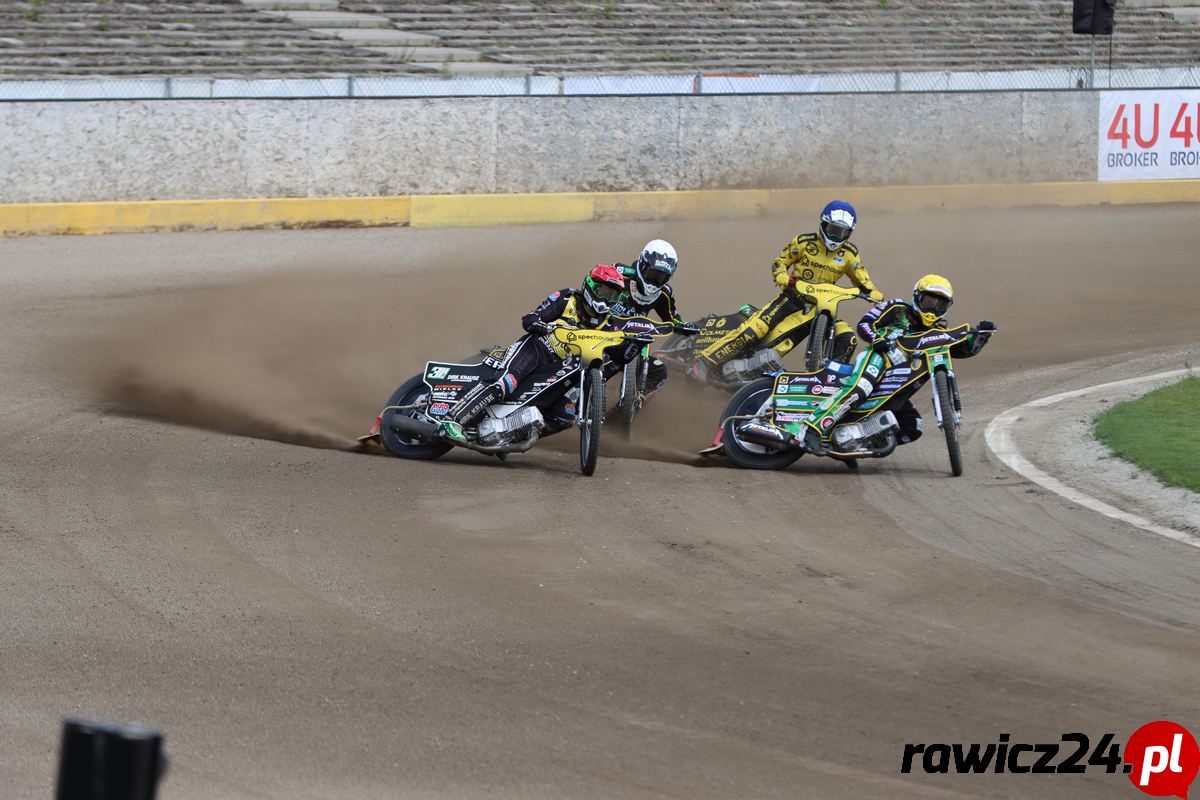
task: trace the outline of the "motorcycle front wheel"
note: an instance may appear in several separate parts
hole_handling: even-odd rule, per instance
[[[746,420],[731,418],[757,415],[769,400],[773,392],[775,378],[763,378],[743,386],[732,398],[723,413],[723,432],[722,441],[726,457],[736,466],[753,469],[783,469],[796,461],[802,454],[800,450],[792,448],[780,451],[740,439],[736,433],[736,426]]]
[[[644,363],[643,357],[639,355],[633,360],[626,364],[622,374],[622,382],[621,397],[617,421],[627,438],[631,438],[634,420],[641,406],[644,385],[643,381]]]
[[[582,406],[579,410],[580,444],[580,467],[582,475],[589,476],[593,474],[597,465],[601,427],[605,410],[605,385],[602,370],[598,368],[590,368],[584,374],[580,394]]]
[[[811,328],[806,349],[805,362],[806,371],[813,372],[820,371],[829,360],[832,354],[832,320],[827,313],[819,313],[813,322]]]
[[[945,370],[938,370],[934,377],[934,387],[942,417],[942,428],[945,435],[952,474],[957,477],[963,475],[963,466],[960,446],[957,434],[957,424],[955,418],[955,408],[953,395],[949,383],[949,376]]]

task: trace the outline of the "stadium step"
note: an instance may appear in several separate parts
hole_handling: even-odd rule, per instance
[[[481,60],[480,52],[458,48],[434,47],[371,47],[363,48],[382,53],[392,57],[416,63],[435,63],[440,64],[450,62],[476,62]]]
[[[1128,7],[1141,8],[1164,9],[1183,7],[1193,7],[1200,5],[1194,0],[1124,0],[1123,5]]]
[[[446,76],[465,77],[518,77],[528,75],[531,71],[527,66],[483,61],[417,62],[409,62],[409,67],[424,68]]]
[[[284,16],[296,23],[308,28],[389,28],[392,22],[385,16],[381,15],[339,11],[276,10],[266,10],[264,14]]]
[[[355,46],[375,49],[381,47],[407,47],[432,46],[439,41],[438,37],[433,35],[400,30],[392,28],[312,28],[313,32],[337,37]]]
[[[1178,7],[1172,8],[1168,11],[1177,21],[1188,23],[1194,23],[1200,20],[1200,6],[1189,6],[1187,7]]]
[[[242,4],[250,8],[261,11],[274,10],[278,11],[287,10],[336,11],[339,7],[339,0],[241,0]]]

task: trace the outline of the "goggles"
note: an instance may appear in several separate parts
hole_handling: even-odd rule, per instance
[[[919,294],[917,298],[917,307],[921,312],[934,314],[940,317],[945,315],[952,303],[952,300],[943,296],[927,292]]]
[[[833,242],[840,244],[848,240],[852,234],[853,228],[839,223],[826,220],[822,220],[821,225],[821,229],[824,237]]]
[[[593,295],[599,300],[606,303],[614,301],[620,297],[623,290],[607,283],[589,280],[589,287]]]
[[[642,278],[646,283],[656,287],[661,287],[669,281],[674,272],[674,268],[668,266],[664,263],[658,263],[642,269]]]

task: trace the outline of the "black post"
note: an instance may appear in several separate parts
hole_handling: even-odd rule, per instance
[[[136,725],[123,725],[66,719],[63,728],[56,800],[154,800],[158,784],[167,767],[163,733]]]

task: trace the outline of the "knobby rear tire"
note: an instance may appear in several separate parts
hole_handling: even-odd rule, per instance
[[[960,444],[958,439],[953,396],[949,383],[949,376],[945,370],[938,370],[934,377],[934,386],[942,416],[942,425],[946,440],[952,474],[957,477],[963,475],[963,467]]]
[[[583,475],[588,476],[593,475],[598,462],[600,433],[605,410],[605,385],[602,370],[596,367],[586,370],[580,393],[585,401],[580,422],[580,467]]]
[[[416,440],[407,440],[391,428],[390,423],[393,417],[400,412],[389,410],[381,414],[380,440],[387,452],[397,457],[418,460],[431,460],[439,457],[452,449],[452,445],[440,443],[431,444]],[[421,375],[417,375],[404,382],[392,395],[388,401],[387,406],[402,406],[414,404],[422,395],[430,392]]]
[[[762,378],[743,386],[731,399],[721,418],[729,421],[724,422],[722,441],[726,458],[740,468],[782,470],[796,461],[803,454],[797,449],[775,451],[753,443],[744,443],[736,437],[734,428],[745,420],[728,420],[729,417],[755,414],[773,392],[775,378]]]

